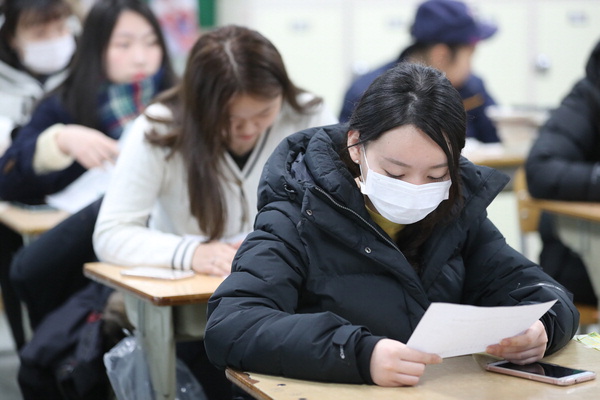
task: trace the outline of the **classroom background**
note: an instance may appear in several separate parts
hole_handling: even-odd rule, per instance
[[[410,42],[409,29],[419,0],[149,0],[158,14],[168,39],[175,67],[182,71],[186,53],[199,33],[212,27],[233,23],[254,28],[270,39],[281,52],[292,79],[304,88],[322,96],[336,115],[340,111],[343,94],[354,78],[395,58]],[[500,134],[505,146],[517,146],[524,154],[536,133],[535,125],[518,126],[508,123],[516,116],[527,116],[531,120],[542,120],[546,111],[556,106],[578,78],[583,76],[585,63],[593,46],[600,38],[600,0],[466,0],[467,4],[482,18],[494,22],[500,28],[494,36],[478,45],[474,58],[473,70],[484,80],[489,91],[498,103],[496,114]],[[3,313],[0,320],[0,398],[8,400],[21,398],[16,383],[17,359]],[[522,248],[514,191],[505,190],[489,208],[491,218],[505,235],[509,243],[517,249]],[[539,252],[539,239],[533,234],[527,237],[527,255],[535,261]],[[73,0],[84,13],[94,0]]]
[[[503,144],[512,151],[525,155],[536,134],[537,125],[542,123],[548,110],[556,107],[575,82],[584,75],[585,64],[594,45],[600,38],[600,0],[465,0],[478,17],[496,23],[499,31],[492,37],[478,44],[473,61],[473,71],[484,80],[487,88],[498,104],[493,111]],[[356,76],[378,67],[396,58],[411,41],[409,31],[419,0],[222,0],[204,1],[198,2],[201,30],[214,25],[241,24],[256,29],[270,39],[281,52],[292,79],[306,89],[322,96],[335,113],[339,112],[345,91]],[[500,194],[488,209],[492,220],[504,234],[511,246],[521,250],[522,245],[514,192],[508,190]],[[526,236],[526,254],[535,261],[538,257],[540,244],[536,233]]]

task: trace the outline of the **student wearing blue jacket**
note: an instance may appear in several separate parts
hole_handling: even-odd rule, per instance
[[[64,83],[36,108],[29,123],[22,128],[10,147],[0,159],[0,199],[29,203],[43,203],[45,196],[62,190],[89,168],[100,166],[105,162],[113,162],[118,154],[117,142],[126,124],[139,115],[156,94],[172,85],[174,78],[163,37],[157,20],[144,2],[133,0],[112,0],[102,2],[91,9],[86,21],[70,72]]]
[[[46,195],[62,190],[90,168],[114,161],[118,154],[117,142],[127,123],[137,116],[158,92],[171,86],[175,79],[168,57],[166,47],[158,21],[146,3],[140,0],[107,0],[96,3],[88,15],[68,74],[64,82],[38,104],[28,124],[21,128],[11,145],[0,159],[0,200],[34,204],[43,203]],[[12,303],[15,297],[12,286],[8,280],[8,270],[13,254],[22,244],[20,236],[0,223],[0,268],[3,296]],[[65,241],[77,239],[78,234],[59,237],[51,248],[65,247]],[[20,304],[16,305],[11,325],[18,330],[20,323]],[[49,260],[48,254],[38,254],[39,263]],[[57,290],[49,285],[42,284],[44,290]],[[86,230],[85,224],[81,223],[75,227]],[[24,343],[17,338],[17,348]],[[93,229],[94,214],[89,229]]]
[[[464,3],[452,0],[429,0],[419,6],[410,32],[414,42],[400,54],[399,58],[357,78],[346,92],[340,115],[340,122],[347,122],[360,97],[374,79],[398,63],[404,61],[423,63],[443,71],[461,96],[468,116],[467,123],[467,137],[486,143],[500,142],[495,125],[485,113],[486,108],[496,103],[486,89],[483,80],[471,72],[471,60],[478,42],[492,36],[497,30],[496,26],[477,21]]]
[[[0,157],[20,128],[28,122],[35,106],[43,96],[58,86],[66,78],[66,70],[75,49],[74,33],[70,26],[73,10],[68,0],[7,0],[0,7]],[[0,285],[7,316],[17,349],[25,342],[25,336],[22,326],[21,305],[8,283],[8,265],[12,256],[12,252],[22,244],[22,238],[0,224]]]

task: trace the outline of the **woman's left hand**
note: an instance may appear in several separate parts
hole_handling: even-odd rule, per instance
[[[528,329],[521,335],[503,339],[499,344],[489,346],[486,350],[488,354],[503,358],[513,363],[522,365],[532,363],[541,359],[544,355],[547,346],[548,338],[543,323],[538,320]]]

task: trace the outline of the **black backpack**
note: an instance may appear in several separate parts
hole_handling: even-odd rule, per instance
[[[103,333],[104,321],[101,314],[113,290],[99,283],[91,282],[45,318],[37,328],[31,341],[24,346],[19,354],[21,362],[18,377],[19,384],[25,400],[32,399],[76,399],[103,400],[109,398],[111,389],[102,360],[103,354],[116,344],[121,337],[108,339]]]
[[[555,226],[553,216],[543,212],[541,215],[538,229],[541,237],[543,246],[540,255],[539,263],[543,270],[572,293],[575,302],[597,306],[598,301],[585,265],[579,255],[573,251],[562,242],[558,236]]]

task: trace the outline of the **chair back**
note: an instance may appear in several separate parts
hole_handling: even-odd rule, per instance
[[[519,222],[519,227],[521,234],[528,233],[537,232],[539,223],[540,213],[539,209],[532,205],[532,199],[528,191],[524,167],[519,167],[516,171],[513,178],[513,188],[517,201],[517,206]]]

